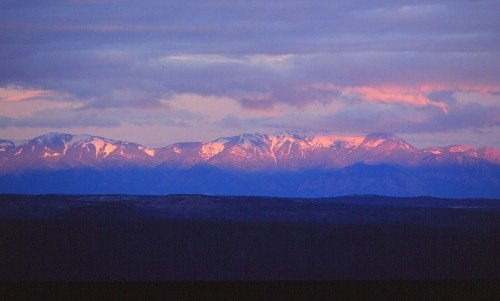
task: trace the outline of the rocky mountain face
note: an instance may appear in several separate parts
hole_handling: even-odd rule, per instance
[[[477,197],[500,198],[500,150],[492,147],[477,147],[458,145],[418,149],[393,134],[374,133],[366,136],[308,135],[293,131],[284,131],[277,134],[244,134],[237,136],[217,139],[209,142],[185,142],[154,148],[129,142],[113,140],[95,136],[52,133],[26,141],[0,140],[0,193],[24,193],[31,194],[60,193],[87,194],[91,193],[144,194],[199,193],[206,194],[322,197],[352,194],[376,194],[396,196],[411,196],[424,195],[459,198],[464,197]]]
[[[98,169],[133,166],[152,167],[162,166],[172,168],[185,168],[201,165],[209,165],[225,170],[234,170],[246,172],[265,171],[294,171],[318,168],[327,169],[342,168],[360,162],[367,164],[384,164],[405,166],[471,164],[475,162],[487,162],[500,165],[500,150],[490,147],[477,148],[459,145],[418,149],[393,134],[376,133],[365,136],[343,136],[337,135],[309,136],[293,131],[285,131],[277,134],[243,134],[238,136],[223,138],[208,142],[192,142],[178,143],[158,148],[146,147],[135,143],[113,140],[95,136],[52,133],[38,137],[28,141],[18,142],[0,139],[0,173],[9,173],[40,169],[65,169],[79,167],[90,167]]]
[[[110,140],[105,138],[86,135],[73,135],[58,133],[50,133],[25,142],[17,146],[12,141],[2,140],[0,144],[5,147],[0,148],[0,172],[15,172],[38,169],[65,169],[75,167],[85,167],[104,168],[113,166],[142,165],[152,164],[151,158],[154,154],[155,150],[134,143]]]

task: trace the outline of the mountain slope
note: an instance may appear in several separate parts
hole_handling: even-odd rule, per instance
[[[143,166],[154,165],[152,158],[154,155],[155,150],[134,143],[112,140],[100,137],[85,135],[73,135],[58,133],[50,133],[45,135],[40,136],[16,146],[8,141],[3,143],[5,146],[2,152],[3,155],[0,167],[1,172],[16,172],[43,168],[55,169],[79,167],[90,167],[101,168],[111,166],[139,165]]]
[[[470,164],[477,162],[487,162],[500,165],[500,150],[489,147],[477,148],[457,145],[453,146],[428,148],[419,150],[395,135],[387,134],[371,134],[364,136],[321,135],[310,136],[293,131],[284,131],[277,134],[244,134],[237,136],[217,139],[209,142],[195,142],[177,143],[163,147],[152,148],[129,142],[113,140],[95,136],[51,133],[23,142],[18,143],[8,140],[0,140],[0,173],[18,172],[37,169],[61,169],[79,167],[91,167],[99,169],[115,167],[134,166],[152,167],[161,165],[170,167],[185,168],[198,165],[210,165],[226,170],[255,171],[300,170],[315,168],[342,168],[358,162],[404,166]]]
[[[319,197],[353,194],[377,194],[399,196],[429,195],[444,197],[479,197],[500,198],[500,150],[491,147],[451,146],[417,149],[395,135],[379,133],[365,136],[309,135],[293,131],[285,131],[275,134],[246,134],[218,139],[208,142],[184,142],[156,148],[150,148],[135,143],[113,140],[95,136],[52,133],[26,141],[0,140],[0,193],[101,193],[158,194],[185,193]]]

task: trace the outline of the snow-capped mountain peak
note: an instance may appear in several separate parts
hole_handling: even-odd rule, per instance
[[[222,138],[207,142],[194,142],[176,143],[165,147],[153,148],[129,142],[88,135],[74,135],[62,133],[50,133],[22,143],[5,140],[0,140],[0,173],[45,168],[65,168],[82,167],[103,168],[128,165],[145,166],[160,166],[181,167],[207,164],[223,169],[252,171],[263,170],[294,170],[316,168],[340,168],[360,162],[367,164],[386,164],[410,166],[425,164],[462,164],[469,162],[481,161],[500,164],[500,150],[489,147],[478,148],[458,145],[429,148],[419,150],[396,135],[384,133],[373,133],[366,136],[352,136],[332,134],[314,134],[290,130],[286,130],[275,134],[247,133],[231,137]]]
[[[367,135],[363,142],[363,146],[367,149],[372,149],[384,145],[386,149],[392,149],[390,150],[397,149],[406,150],[411,151],[417,149],[399,137],[393,134],[387,133],[372,133]]]
[[[201,146],[200,153],[203,158],[203,159],[207,160],[218,154],[223,151],[226,147],[226,145],[229,141],[229,140],[225,138],[221,138],[211,142],[205,143]]]
[[[333,147],[340,147],[351,148],[356,147],[362,143],[365,137],[361,136],[354,136],[332,135],[320,135],[309,138],[309,142],[312,147],[328,148]]]

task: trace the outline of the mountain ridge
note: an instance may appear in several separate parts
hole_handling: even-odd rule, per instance
[[[0,193],[57,194],[180,194],[193,193],[219,195],[246,195],[296,197],[326,197],[356,194],[375,194],[389,196],[408,196],[427,195],[437,197],[465,198],[480,197],[500,199],[500,149],[459,145],[418,149],[394,134],[372,134],[364,136],[322,135],[307,135],[294,131],[284,131],[278,134],[245,134],[217,139],[207,142],[182,142],[154,148],[135,143],[88,135],[73,135],[61,133],[49,133],[21,143],[5,140],[0,141]]]
[[[80,167],[104,168],[133,166],[152,167],[158,166],[185,167],[208,164],[226,170],[255,171],[290,170],[301,170],[313,168],[343,168],[359,162],[370,164],[387,164],[405,166],[415,166],[441,164],[466,164],[482,161],[494,164],[500,164],[500,150],[492,147],[477,147],[462,145],[436,146],[418,149],[392,133],[372,133],[365,136],[350,136],[333,134],[311,135],[292,130],[285,130],[276,134],[246,133],[240,135],[220,138],[206,142],[179,142],[160,147],[148,147],[136,143],[89,135],[75,135],[53,132],[24,141],[0,140],[0,173],[5,173],[32,170],[40,168],[57,169]]]

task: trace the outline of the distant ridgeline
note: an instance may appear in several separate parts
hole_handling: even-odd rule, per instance
[[[194,193],[228,195],[251,195],[317,197],[356,194],[374,194],[400,196],[428,195],[443,197],[473,197],[500,198],[500,150],[492,147],[476,147],[458,145],[418,149],[393,134],[371,134],[366,136],[308,135],[294,131],[285,131],[277,134],[247,134],[219,139],[209,142],[184,142],[156,148],[147,147],[131,142],[117,141],[95,136],[52,133],[26,141],[0,140],[0,193],[44,194],[48,193],[91,194],[117,193],[122,194],[155,194]]]

